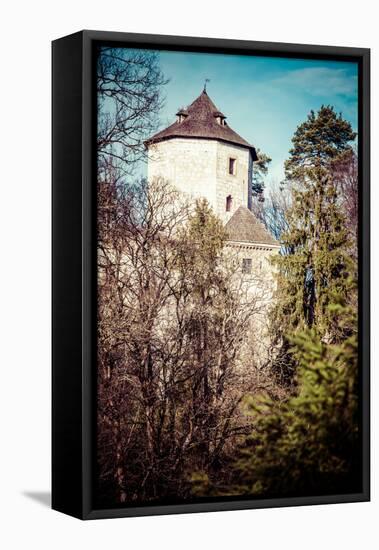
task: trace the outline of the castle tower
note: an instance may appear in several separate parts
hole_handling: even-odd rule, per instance
[[[225,250],[225,256],[235,274],[235,283],[242,301],[256,309],[254,316],[251,320],[250,343],[254,341],[254,357],[258,364],[263,364],[267,359],[270,340],[267,332],[268,312],[272,302],[276,285],[275,268],[271,260],[273,255],[279,252],[280,246],[252,212],[252,184],[253,162],[258,159],[255,148],[230,128],[223,113],[219,111],[205,91],[187,108],[179,109],[175,122],[146,141],[145,145],[148,151],[148,181],[152,181],[156,178],[167,180],[179,190],[193,198],[205,197],[224,223],[228,237]]]
[[[172,183],[176,188],[194,198],[205,197],[226,225],[229,236],[229,244],[241,250],[242,268],[245,273],[250,273],[256,263],[262,267],[262,257],[267,260],[271,252],[279,250],[279,245],[251,212],[252,202],[252,184],[253,162],[257,160],[256,149],[233,130],[226,122],[226,117],[214,104],[204,89],[200,95],[189,107],[180,109],[176,114],[177,118],[175,122],[146,141],[145,145],[148,150],[148,181],[158,178],[162,178]]]

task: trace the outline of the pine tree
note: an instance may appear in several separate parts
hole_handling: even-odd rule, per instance
[[[273,313],[273,325],[276,331],[276,340],[281,346],[274,368],[280,377],[293,381],[294,363],[289,350],[288,336],[312,327],[324,342],[341,342],[349,333],[350,327],[341,328],[338,321],[338,310],[329,307],[341,299],[347,303],[355,276],[355,266],[350,253],[351,247],[345,221],[331,167],[335,160],[350,148],[349,141],[355,137],[349,123],[336,115],[332,107],[322,107],[317,115],[312,111],[307,120],[297,128],[293,140],[294,145],[289,159],[285,165],[287,178],[291,178],[292,204],[288,218],[288,229],[282,236],[283,254],[277,260],[279,273],[277,303]]]
[[[253,494],[263,496],[289,496],[352,492],[360,491],[360,464],[358,388],[357,360],[358,356],[357,333],[353,333],[343,343],[330,345],[321,342],[315,329],[309,329],[292,338],[291,343],[299,368],[299,393],[281,404],[265,396],[250,398],[249,404],[255,429],[244,445],[234,466],[235,477],[233,491],[239,494]],[[343,325],[356,325],[356,318],[350,309],[340,305],[340,318]]]
[[[285,163],[285,169],[286,181],[292,182],[298,180],[303,180],[309,170],[319,167],[329,168],[330,162],[336,159],[343,153],[352,149],[350,143],[355,139],[357,134],[353,131],[350,123],[342,118],[342,114],[337,115],[332,106],[326,106],[322,105],[317,114],[312,110],[308,115],[307,120],[298,126],[292,140],[293,146],[290,152],[290,157]]]
[[[264,202],[264,194],[265,184],[264,179],[267,175],[269,167],[269,165],[273,160],[265,153],[257,149],[257,153],[258,159],[254,164],[253,170],[252,185],[252,193],[253,197],[257,198],[259,202]]]
[[[291,333],[313,327],[321,337],[328,341],[339,341],[342,336],[335,315],[329,307],[337,298],[347,301],[354,276],[354,265],[349,253],[349,238],[345,226],[344,217],[339,204],[337,190],[331,177],[321,168],[314,168],[300,189],[293,189],[293,205],[289,214],[289,230],[282,235],[282,244],[288,253],[278,257],[279,277],[278,302],[274,313],[276,324],[282,336],[287,333]]]

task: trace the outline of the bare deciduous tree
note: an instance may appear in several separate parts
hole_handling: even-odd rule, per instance
[[[158,53],[150,50],[105,47],[101,46],[98,53],[97,72],[98,129],[97,138],[98,162],[101,167],[103,162],[111,157],[120,170],[128,172],[144,154],[143,141],[156,130],[158,125],[158,114],[163,102],[161,90],[166,81],[160,69],[158,59]]]
[[[347,227],[353,243],[357,244],[358,228],[358,157],[355,150],[349,150],[334,162],[331,169],[334,180],[335,179],[344,211]]]
[[[290,191],[286,188],[274,188],[266,191],[265,202],[254,202],[253,207],[253,212],[264,225],[269,232],[280,242],[281,235],[288,229],[287,215],[291,202]]]
[[[246,393],[265,383],[264,373],[258,371],[253,352],[248,345],[252,319],[261,312],[264,297],[258,292],[247,297],[240,275],[236,276],[240,263],[224,259],[225,230],[206,202],[199,202],[193,212],[168,183],[159,180],[126,189],[116,179],[109,168],[108,181],[101,184],[108,196],[102,199],[99,216],[98,350],[98,453],[101,484],[105,498],[113,499],[115,491],[120,502],[175,496],[184,498],[189,495],[191,474],[195,471],[219,472],[226,454],[231,453],[231,444],[249,429],[248,421],[241,411],[241,402]]]

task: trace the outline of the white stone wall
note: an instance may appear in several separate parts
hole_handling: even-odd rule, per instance
[[[247,284],[250,293],[257,294],[263,305],[271,303],[276,287],[276,276],[277,268],[272,262],[273,257],[280,253],[280,246],[268,246],[246,243],[237,243],[228,241],[227,246],[229,254],[239,266],[236,275],[244,280]],[[251,273],[243,273],[242,265],[244,259],[251,259]]]
[[[205,197],[225,223],[240,205],[249,206],[251,199],[251,184],[252,165],[250,151],[246,148],[214,140],[181,138],[173,138],[149,146],[148,177],[149,182],[158,177],[168,180],[179,190],[186,193],[192,198]],[[226,199],[227,195],[232,195],[232,207],[230,212],[226,213]],[[235,159],[235,174],[229,174],[229,158]]]
[[[244,243],[237,243],[229,242],[227,246],[227,254],[237,263],[238,268],[235,273],[236,279],[240,287],[240,292],[241,300],[246,302],[247,306],[253,308],[254,313],[251,319],[251,329],[249,337],[248,346],[249,353],[253,351],[255,365],[263,365],[269,359],[270,345],[271,343],[269,326],[269,313],[272,306],[276,288],[276,277],[277,269],[271,260],[279,253],[280,247],[268,247]],[[252,265],[251,273],[243,273],[242,267],[243,259],[252,259]]]
[[[252,166],[250,151],[243,147],[221,142],[217,142],[217,207],[216,211],[225,223],[241,205],[248,207],[250,203]],[[230,212],[226,212],[226,196],[232,195],[232,207]],[[229,158],[235,159],[235,174],[229,174]]]
[[[180,191],[186,193],[192,198],[205,197],[215,210],[217,205],[216,185],[217,148],[218,142],[214,140],[198,139],[174,138],[149,146],[148,181],[152,181],[155,178],[162,178],[168,181]]]

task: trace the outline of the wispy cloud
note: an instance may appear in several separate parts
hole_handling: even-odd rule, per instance
[[[270,82],[275,86],[281,86],[281,87],[301,89],[302,93],[307,93],[314,96],[330,96],[332,94],[346,96],[351,96],[356,94],[357,88],[357,79],[355,75],[351,75],[348,71],[343,68],[311,67],[289,71],[285,74],[275,78]]]

